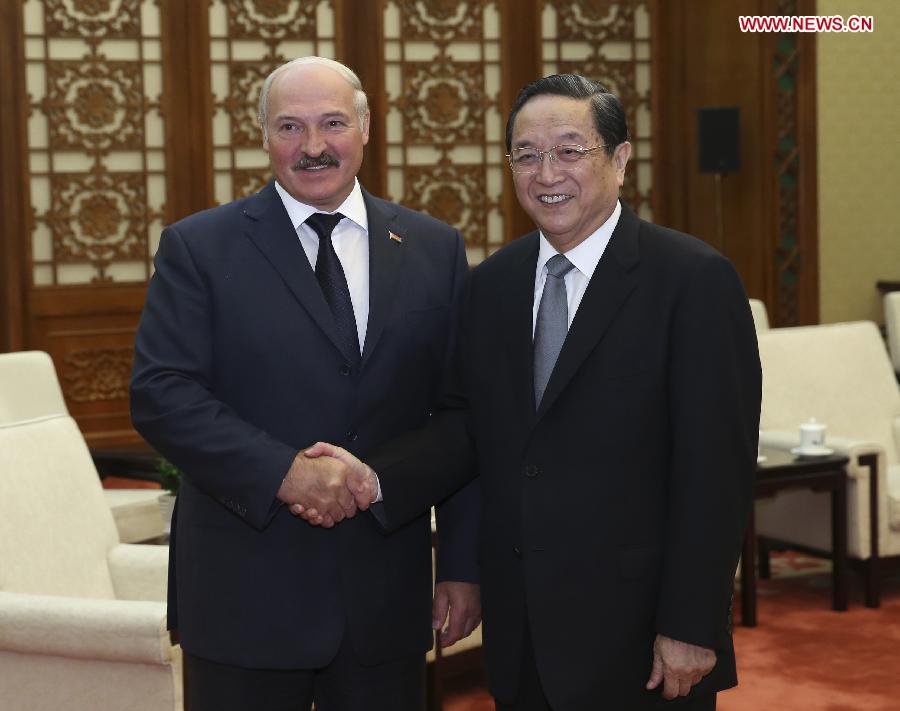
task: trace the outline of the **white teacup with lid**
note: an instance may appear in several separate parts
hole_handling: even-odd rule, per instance
[[[817,452],[825,449],[825,438],[826,424],[818,422],[814,417],[800,425],[800,443],[799,450],[802,452]]]

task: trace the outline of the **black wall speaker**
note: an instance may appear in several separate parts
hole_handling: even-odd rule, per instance
[[[698,122],[699,172],[704,173],[724,173],[735,172],[740,169],[740,116],[738,107],[698,108]]]

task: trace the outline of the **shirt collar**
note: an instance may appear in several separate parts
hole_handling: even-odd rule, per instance
[[[621,214],[621,203],[617,200],[614,210],[608,219],[594,232],[587,238],[575,247],[565,253],[566,258],[573,264],[576,269],[590,279],[607,246]],[[559,253],[541,232],[539,240],[540,245],[537,263],[537,276],[539,277],[549,259]]]
[[[340,206],[334,211],[342,214],[368,233],[368,220],[365,204],[358,179],[355,178],[352,191]],[[304,223],[309,216],[321,210],[296,200],[275,180],[275,188],[286,210],[295,229],[299,229],[300,225]]]

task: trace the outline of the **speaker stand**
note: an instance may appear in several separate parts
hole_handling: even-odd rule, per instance
[[[715,242],[714,246],[720,253],[725,254],[725,242],[723,212],[722,187],[722,182],[725,174],[717,171],[714,175],[714,212],[715,230],[714,234]]]

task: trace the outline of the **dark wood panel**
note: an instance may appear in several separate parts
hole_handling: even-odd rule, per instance
[[[775,157],[786,110],[773,68],[780,35],[739,32],[738,15],[784,15],[784,4],[773,0],[738,0],[728,3],[707,3],[699,14],[691,0],[673,0],[654,2],[654,42],[656,100],[654,104],[655,202],[658,222],[695,235],[716,247],[735,263],[750,296],[766,301],[774,325],[817,322],[818,310],[816,194],[816,142],[814,36],[797,35],[798,74],[795,79],[797,148],[801,156],[796,205],[782,205]],[[697,112],[702,107],[737,106],[740,110],[740,170],[721,178],[721,203],[724,228],[720,237],[716,228],[716,184],[714,175],[699,172]],[[785,215],[797,212],[797,246],[800,256],[795,293],[797,307],[795,316],[779,317],[779,304],[785,297],[784,279],[779,288],[779,248]],[[793,6],[798,14],[815,14],[814,1],[798,0]]]
[[[763,103],[765,88],[761,75],[764,51],[761,35],[740,33],[737,21],[737,14],[758,14],[761,8],[758,0],[740,0],[734,3],[709,3],[702,13],[690,13],[690,2],[677,0],[670,3],[661,3],[660,30],[663,40],[661,61],[666,65],[659,90],[661,103],[656,113],[662,137],[659,147],[664,183],[660,185],[662,208],[659,221],[705,240],[734,260],[751,295],[764,296],[764,256],[757,247],[768,231],[763,195],[765,153]],[[740,111],[741,168],[738,172],[726,175],[721,182],[723,229],[721,237],[716,234],[714,175],[699,172],[697,117],[698,108],[736,105]]]
[[[799,235],[803,257],[803,273],[800,283],[798,324],[819,324],[818,194],[817,137],[817,113],[816,34],[798,34],[799,53],[802,58],[799,75],[798,132],[799,149],[802,156],[801,173],[798,188],[798,215],[800,222]],[[816,0],[800,0],[798,4],[798,15],[814,15],[816,11]]]
[[[167,187],[166,221],[170,223],[214,204],[212,143],[212,95],[210,81],[209,11],[207,3],[176,0],[162,0],[160,7],[162,26],[164,92],[162,96],[166,135]]]
[[[145,296],[145,286],[141,284],[107,284],[36,289],[29,294],[28,339],[29,347],[48,352],[53,359],[68,408],[91,446],[114,447],[140,442],[140,438],[131,427],[127,392],[133,357],[134,338]]]
[[[0,222],[0,321],[0,351],[20,350],[25,347],[23,313],[23,289],[26,282],[26,238],[29,233],[27,211],[27,162],[24,138],[26,132],[24,74],[24,54],[22,30],[22,8],[19,2],[0,3]]]
[[[501,112],[505,122],[513,102],[522,88],[542,75],[540,11],[543,3],[538,1],[525,3],[518,0],[500,0],[502,69]],[[534,229],[534,223],[521,207],[516,197],[511,172],[505,170],[503,187],[506,242],[511,241]]]
[[[375,0],[368,2],[356,2],[352,0],[336,0],[337,58],[356,72],[368,96],[371,115],[369,142],[365,149],[365,156],[358,177],[361,184],[374,195],[386,197],[387,181],[386,129],[385,122],[387,110],[384,79],[384,31],[383,20],[384,0]]]

